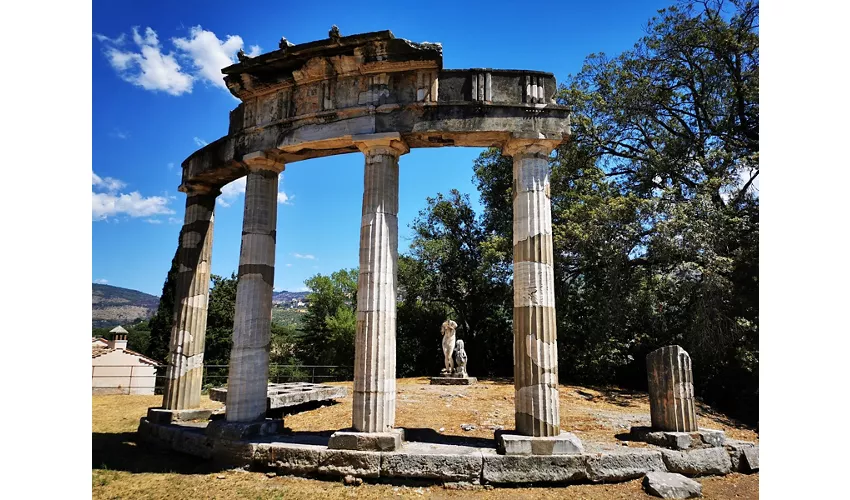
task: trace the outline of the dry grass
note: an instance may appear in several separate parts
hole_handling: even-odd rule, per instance
[[[610,485],[579,485],[555,488],[511,488],[452,490],[437,486],[418,487],[368,484],[358,487],[344,487],[340,481],[282,477],[269,478],[260,473],[215,470],[207,463],[190,457],[147,451],[136,446],[134,433],[147,408],[161,404],[160,396],[92,396],[93,440],[92,494],[94,498],[259,498],[314,499],[318,494],[322,499],[433,498],[603,499],[650,498],[642,490],[639,480]],[[442,434],[444,438],[474,442],[493,437],[492,426],[501,425],[510,428],[513,423],[513,386],[509,383],[484,381],[474,386],[429,386],[427,377],[398,380],[397,426]],[[615,436],[634,424],[648,424],[649,409],[647,395],[605,388],[591,389],[573,386],[561,386],[561,428],[574,432],[585,442],[619,443]],[[351,395],[337,403],[286,417],[286,425],[296,431],[331,432],[351,425]],[[706,499],[758,498],[758,475],[731,474],[724,477],[700,479]],[[731,438],[758,441],[758,434],[704,407],[699,407],[700,426],[721,429]],[[222,406],[204,397],[203,406],[213,409]],[[461,423],[475,424],[478,428],[467,432],[460,430]],[[352,383],[340,383],[350,388]]]

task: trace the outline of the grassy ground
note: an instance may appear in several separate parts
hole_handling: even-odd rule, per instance
[[[649,498],[642,490],[639,480],[609,485],[578,485],[554,488],[509,488],[455,490],[437,486],[398,486],[382,484],[365,484],[359,487],[346,487],[340,481],[308,479],[284,476],[270,478],[261,473],[214,470],[207,463],[193,458],[144,450],[135,445],[135,432],[139,419],[150,406],[159,406],[160,396],[105,396],[92,396],[93,423],[92,498],[258,498],[315,499],[317,495],[326,500],[349,498],[433,498],[602,499]],[[438,434],[451,441],[477,443],[493,438],[493,426],[513,427],[513,388],[511,383],[485,381],[470,387],[430,386],[426,378],[398,380],[397,426]],[[586,443],[623,444],[614,436],[628,431],[628,426],[649,424],[649,408],[646,395],[613,389],[593,389],[571,386],[561,386],[561,427],[576,434]],[[286,425],[296,431],[331,432],[351,425],[351,395],[337,403],[286,417]],[[731,474],[724,477],[698,479],[703,485],[704,499],[758,498],[758,475]],[[701,405],[698,409],[700,426],[725,430],[730,438],[759,441],[756,433]],[[203,397],[204,407],[215,408],[221,405]],[[474,424],[474,431],[461,431],[460,424]]]

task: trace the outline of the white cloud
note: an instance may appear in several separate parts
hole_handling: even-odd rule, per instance
[[[222,207],[229,207],[240,195],[244,194],[246,187],[246,183],[247,177],[244,176],[225,185],[221,190],[221,194],[218,196],[217,201]]]
[[[106,220],[110,217],[125,214],[131,217],[145,217],[160,214],[171,214],[175,212],[167,207],[168,202],[166,198],[158,196],[143,197],[137,190],[128,194],[122,193],[118,194],[112,193],[98,193],[92,192],[92,221]]]
[[[106,189],[108,192],[114,192],[126,186],[125,183],[117,179],[109,177],[102,178],[96,174],[92,171],[92,185],[102,189]]]
[[[103,43],[107,42],[113,45],[123,45],[126,37],[123,33],[116,38],[112,39],[102,34],[94,33],[94,37],[100,42]]]
[[[128,194],[117,192],[127,185],[120,180],[109,177],[102,178],[92,171],[92,221],[107,221],[111,217],[123,214],[133,217],[149,217],[154,215],[175,213],[168,206],[168,198],[161,196],[143,197],[137,190]],[[160,222],[151,222],[156,219],[148,219],[147,222],[156,223]],[[95,192],[104,190],[107,192]]]
[[[203,147],[209,144],[208,142],[196,136],[193,139],[195,143],[198,147]]]
[[[102,278],[100,279],[96,279],[94,282],[98,284],[108,284],[108,280]]]
[[[159,219],[155,219],[149,218],[150,219],[145,219],[144,221],[151,224],[161,224],[163,221]]]
[[[297,258],[302,259],[312,260],[316,260],[315,256],[311,254],[305,254],[293,253],[292,255]]]
[[[168,219],[168,223],[171,224],[182,224],[183,222],[184,221],[180,219],[175,217],[169,217]]]
[[[167,167],[170,171],[171,170],[174,168],[174,164],[173,162],[169,162],[167,165]]]
[[[221,41],[213,32],[205,30],[200,25],[190,28],[189,38],[174,38],[171,42],[190,59],[198,76],[215,86],[226,89],[221,69],[232,64],[236,54],[243,46],[243,41],[241,37],[228,35],[226,41]],[[259,53],[259,46],[253,46],[250,51]]]
[[[126,36],[122,34],[114,39],[95,32],[94,37],[105,46],[104,52],[111,65],[122,79],[147,90],[162,91],[175,96],[187,93],[191,93],[194,81],[201,80],[220,88],[226,90],[221,69],[236,62],[236,54],[245,44],[239,35],[228,35],[223,42],[211,31],[205,30],[199,25],[189,29],[189,36],[172,38],[171,42],[175,48],[173,52],[164,53],[157,34],[152,28],[148,27],[140,34],[138,27],[132,27],[132,38],[139,51],[124,48]],[[257,44],[249,47],[248,55],[252,57],[261,54],[261,49]],[[183,68],[179,62],[185,62],[187,68]]]
[[[121,78],[128,82],[148,90],[157,91],[163,91],[172,95],[180,95],[191,91],[193,78],[190,74],[183,72],[173,53],[164,54],[161,50],[156,32],[149,27],[145,30],[144,35],[140,34],[136,26],[132,30],[132,37],[140,52],[117,48],[123,43],[118,43],[104,36],[95,36],[98,40],[106,45],[105,54],[110,63]],[[123,34],[116,40],[123,40]]]
[[[292,264],[291,263],[287,263],[286,266],[287,267],[292,267]]]
[[[230,207],[239,197],[245,193],[247,177],[244,176],[226,185],[222,188],[221,193],[217,199],[217,203],[223,207]],[[278,193],[277,200],[279,204],[291,205],[291,197],[281,190]]]
[[[125,131],[123,131],[117,128],[116,128],[111,132],[110,131],[109,136],[115,138],[121,139],[125,139],[129,138],[129,133]]]

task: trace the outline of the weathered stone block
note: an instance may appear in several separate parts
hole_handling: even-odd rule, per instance
[[[650,472],[645,477],[643,481],[644,488],[648,493],[662,498],[679,499],[702,497],[702,492],[701,484],[693,480],[678,474],[666,472]]]
[[[403,440],[403,429],[393,429],[388,432],[362,432],[340,431],[335,432],[330,438],[328,444],[328,449],[339,449],[369,451],[392,451],[400,448]]]
[[[172,423],[194,421],[208,420],[212,414],[214,410],[210,409],[195,409],[171,410],[160,408],[148,408],[147,417],[150,422],[162,425],[166,425]]]
[[[496,431],[497,451],[502,454],[509,455],[553,455],[582,454],[583,446],[579,438],[572,433],[564,432],[557,436],[537,437],[526,436],[509,432]]]
[[[319,465],[324,447],[308,445],[272,443],[258,444],[254,457],[254,463],[260,466],[276,469],[279,474],[314,474],[318,472]]]
[[[489,453],[484,453],[482,477],[485,481],[495,483],[535,483],[539,482],[568,483],[579,482],[587,480],[586,456],[582,455],[521,456],[513,455],[501,455]]]
[[[250,465],[253,461],[255,451],[258,445],[255,443],[223,439],[211,439],[212,444],[211,457],[215,463],[222,466],[239,467]]]
[[[717,474],[722,475],[728,474],[731,470],[731,460],[727,451],[723,448],[712,447],[714,448],[707,448],[684,451],[661,450],[664,462],[668,471],[692,476]]]
[[[755,446],[755,444],[751,442],[733,440],[729,440],[724,445],[729,454],[731,462],[731,470],[737,472],[746,472],[746,465],[742,461],[744,449]]]
[[[320,459],[318,470],[319,474],[329,475],[344,476],[350,474],[354,476],[371,478],[379,477],[381,465],[381,453],[377,452],[342,450],[333,450],[329,449],[323,451],[320,455]]]
[[[207,459],[211,458],[213,445],[212,441],[201,431],[184,428],[177,432],[172,442],[172,448],[176,451],[198,457],[203,459]]]
[[[431,385],[472,385],[478,382],[476,377],[465,377],[443,376],[438,376],[436,377],[431,377],[430,382]]]
[[[381,468],[381,477],[400,477],[430,479],[436,479],[444,481],[457,481],[478,482],[481,476],[483,460],[482,452],[476,452],[464,454],[451,454],[398,452],[382,453]]]
[[[652,425],[653,430],[685,432],[697,431],[692,372],[690,355],[678,345],[663,347],[650,353],[646,358],[648,377],[648,384]]]
[[[646,451],[636,451],[609,453],[600,453],[586,456],[588,480],[595,482],[614,482],[630,480],[643,476],[650,471],[667,471],[660,451]]]
[[[662,431],[654,430],[650,427],[631,427],[629,438],[631,440],[645,442],[658,446],[679,450],[709,447],[720,447],[724,445],[725,441],[725,434],[723,431],[707,429],[699,429],[698,431],[688,432]]]
[[[268,436],[280,433],[284,429],[283,420],[277,419],[266,419],[264,420],[249,422],[231,422],[224,420],[218,420],[210,422],[206,429],[206,434],[214,439],[233,440],[239,440],[254,437]]]
[[[753,447],[748,447],[743,450],[743,459],[742,461],[745,467],[748,472],[757,472],[759,469],[759,449],[757,445]]]

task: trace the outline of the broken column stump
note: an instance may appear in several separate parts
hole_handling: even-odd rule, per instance
[[[651,420],[653,430],[681,432],[692,432],[698,430],[695,413],[691,358],[688,353],[681,347],[677,345],[663,347],[650,353],[646,359],[647,365]]]

